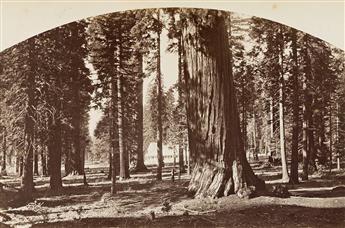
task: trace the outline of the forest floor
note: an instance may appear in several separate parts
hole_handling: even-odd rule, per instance
[[[234,195],[217,199],[194,199],[187,191],[189,178],[187,174],[183,174],[180,178],[176,175],[174,183],[171,179],[171,167],[164,167],[163,181],[156,182],[154,170],[144,173],[132,174],[130,179],[117,182],[118,193],[114,196],[109,195],[111,182],[107,179],[106,164],[87,164],[87,175],[88,186],[83,186],[83,176],[68,176],[63,178],[63,190],[56,192],[48,191],[49,179],[45,177],[35,177],[35,201],[25,205],[20,205],[15,200],[20,183],[20,179],[14,176],[0,177],[0,182],[6,185],[0,195],[0,227],[110,227],[161,227],[165,226],[174,227],[329,227],[345,227],[345,169],[333,170],[331,174],[320,172],[311,176],[309,180],[295,186],[287,185],[291,196],[287,198],[273,197],[269,194],[249,199],[241,199]],[[280,167],[267,167],[261,162],[251,164],[257,174],[266,181],[268,193],[272,191],[272,187],[280,183]]]

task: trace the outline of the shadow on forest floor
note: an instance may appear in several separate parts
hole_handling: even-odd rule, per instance
[[[345,209],[341,208],[322,209],[320,208],[308,208],[296,206],[266,205],[261,206],[255,206],[250,208],[240,209],[236,209],[229,211],[223,211],[215,213],[211,213],[202,215],[180,215],[176,216],[172,215],[161,216],[153,220],[146,216],[136,217],[99,218],[87,218],[78,220],[62,222],[36,224],[32,227],[119,227],[165,227],[169,226],[176,227],[283,227],[295,227],[299,226],[306,227],[319,227],[321,223],[325,227],[344,227],[345,223],[344,217]]]
[[[234,195],[217,199],[200,200],[191,198],[187,190],[189,176],[184,174],[179,181],[177,173],[175,183],[171,179],[171,167],[167,166],[163,171],[163,181],[156,182],[155,177],[155,169],[151,167],[150,171],[144,173],[132,174],[130,179],[117,182],[117,193],[114,197],[110,195],[111,181],[107,179],[107,173],[98,168],[93,172],[89,169],[87,175],[88,186],[83,186],[83,176],[67,176],[63,178],[64,188],[59,191],[55,192],[49,190],[49,177],[35,177],[35,202],[25,206],[13,205],[14,209],[3,211],[12,218],[11,224],[34,224],[39,227],[81,227],[118,226],[122,227],[149,226],[159,227],[166,226],[190,227],[194,226],[198,227],[202,226],[259,227],[263,224],[267,227],[277,227],[285,224],[289,227],[302,226],[317,226],[321,224],[325,227],[341,227],[345,222],[345,175],[344,170],[323,176],[311,175],[310,180],[302,182],[298,185],[286,184],[292,197],[286,199],[282,199],[266,195],[247,200],[240,199]],[[275,184],[281,183],[281,166],[263,167],[264,163],[256,163],[254,172],[266,181],[268,193]],[[11,186],[20,186],[20,178],[7,178],[3,180]],[[161,209],[165,200],[169,201],[174,209],[168,213],[163,213]],[[152,220],[149,215],[151,210],[155,210],[157,219]],[[189,215],[183,215],[185,211],[185,205],[194,212]],[[11,195],[3,195],[5,200],[12,199],[16,191]],[[198,212],[207,211],[202,216]]]

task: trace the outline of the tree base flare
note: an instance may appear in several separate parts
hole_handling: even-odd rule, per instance
[[[224,196],[228,196],[231,194],[237,194],[241,198],[252,198],[255,194],[257,192],[265,189],[265,183],[260,179],[250,170],[245,166],[241,165],[238,161],[234,161],[232,167],[224,168],[206,163],[200,164],[196,164],[191,175],[191,179],[188,190],[194,193],[195,198],[202,198],[207,197],[216,198]]]

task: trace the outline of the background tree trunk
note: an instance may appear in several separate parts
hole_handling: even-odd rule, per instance
[[[308,140],[310,140],[309,133],[310,129],[311,109],[312,98],[309,90],[309,86],[308,84],[311,79],[311,62],[310,57],[308,51],[309,47],[307,35],[305,35],[304,38],[304,57],[306,62],[305,64],[304,71],[305,75],[303,79],[303,90],[304,94],[303,111],[303,147],[302,151],[303,159],[303,169],[302,180],[308,180],[309,161],[310,155],[309,146],[311,142]]]
[[[33,163],[34,141],[34,133],[35,123],[34,119],[35,113],[34,114],[35,94],[35,76],[33,73],[29,73],[27,77],[27,86],[28,84],[27,93],[28,99],[27,103],[25,121],[25,134],[26,138],[25,143],[26,147],[23,161],[23,173],[21,186],[22,188],[23,196],[31,200],[34,188],[33,175]],[[30,49],[29,52],[30,63],[30,67],[34,69],[35,68],[34,63],[32,60],[33,57],[32,48],[35,48],[35,42],[34,38],[29,40]]]
[[[5,176],[7,175],[6,166],[7,146],[7,133],[6,128],[4,128],[3,133],[3,141],[2,150],[3,154],[2,159],[2,165],[0,174],[1,176]]]
[[[111,79],[111,83],[110,87],[111,91],[111,108],[110,113],[111,119],[111,129],[110,133],[111,139],[111,149],[112,157],[111,173],[112,171],[111,178],[112,182],[111,189],[111,193],[112,195],[116,194],[116,183],[117,167],[117,163],[116,159],[118,158],[118,142],[116,137],[115,139],[115,134],[117,131],[117,92],[116,88],[117,88],[116,78],[113,76]]]
[[[184,99],[184,90],[185,90],[183,78],[183,66],[182,61],[183,57],[182,52],[182,37],[180,36],[178,40],[178,103],[179,101],[178,108],[179,106],[181,112],[185,111]],[[185,172],[184,157],[184,133],[183,135],[184,129],[185,131],[184,127],[181,122],[179,126],[179,130],[178,143],[179,143],[178,147],[179,167],[179,175]]]
[[[117,86],[117,118],[118,140],[119,144],[120,164],[120,171],[119,175],[120,179],[125,179],[129,178],[128,161],[128,152],[126,149],[125,145],[124,128],[124,120],[123,89],[123,79],[124,81],[121,71],[120,73],[121,65],[121,53],[122,55],[121,48],[121,44],[119,44],[119,52],[118,50],[119,56],[118,54],[119,62],[118,67],[119,67],[118,71]]]
[[[226,196],[232,193],[236,193],[240,194],[240,190],[250,186],[254,186],[258,189],[264,188],[264,182],[257,178],[253,172],[245,156],[241,134],[240,125],[233,82],[231,58],[229,52],[225,51],[229,49],[227,30],[225,26],[225,22],[223,17],[214,15],[215,19],[212,25],[200,32],[197,31],[195,25],[189,22],[183,32],[185,57],[185,81],[189,90],[186,100],[190,143],[189,145],[191,153],[195,162],[189,186],[189,190],[195,193],[196,197],[215,197]],[[200,40],[207,40],[203,44],[199,43]],[[203,36],[199,39],[197,33]]]
[[[274,135],[274,107],[273,98],[271,97],[269,102],[270,108],[270,146],[269,144],[270,151],[270,155],[271,157],[276,156],[276,151]]]
[[[161,33],[160,30],[157,34],[157,74],[156,78],[157,82],[157,93],[158,107],[157,125],[158,129],[157,134],[157,157],[158,161],[157,174],[157,180],[162,180],[162,176],[163,156],[163,149],[162,145],[163,141],[163,128],[162,117],[163,113],[162,100],[163,96],[162,92],[162,84],[160,60],[161,56],[160,55],[160,37]],[[158,20],[160,20],[160,13],[158,9]]]
[[[57,93],[54,99],[54,105],[56,109],[56,112],[54,116],[50,116],[48,122],[49,120],[50,133],[48,141],[48,154],[49,158],[48,162],[50,179],[50,188],[53,190],[58,190],[62,188],[61,169],[62,142],[62,128],[61,123],[62,101],[60,97]],[[61,77],[56,76],[56,84],[57,88],[62,89],[62,84]]]
[[[70,140],[70,135],[69,135],[65,137],[65,148],[64,146],[65,154],[65,176],[69,175],[73,171],[71,162],[72,163],[73,163],[72,158],[72,151],[73,149]]]
[[[138,72],[139,76],[137,84],[137,97],[138,101],[137,108],[137,112],[138,118],[137,116],[138,137],[137,153],[137,161],[135,171],[138,172],[142,171],[146,171],[148,170],[144,163],[144,153],[143,146],[144,142],[143,115],[143,62],[142,55],[138,53],[138,63],[139,67],[138,68]]]
[[[47,147],[43,144],[42,143],[40,152],[41,158],[41,166],[42,174],[43,176],[47,176],[47,169],[46,158],[45,147]]]
[[[39,175],[38,166],[39,159],[38,152],[38,147],[36,143],[36,139],[35,142],[34,149],[35,147],[34,154],[34,175],[37,176]]]
[[[284,110],[285,103],[284,86],[285,88],[284,77],[284,38],[282,24],[280,27],[281,42],[280,43],[280,74],[280,84],[279,93],[280,97],[279,106],[279,114],[280,144],[281,159],[282,167],[282,180],[283,182],[287,182],[289,181],[289,177],[287,164],[286,147],[285,131]]]
[[[80,79],[75,77],[74,75],[72,83],[73,89],[73,102],[72,123],[73,128],[72,133],[72,141],[73,149],[70,157],[71,161],[71,171],[72,173],[76,173],[80,175],[84,174],[82,167],[81,154],[82,156],[81,147],[81,122],[82,116],[81,118],[80,96]]]
[[[291,159],[291,177],[290,181],[294,184],[298,184],[299,183],[298,174],[298,153],[299,131],[300,131],[299,124],[299,97],[298,74],[298,68],[297,45],[297,31],[294,29],[292,29],[292,47],[293,69],[293,122],[292,136]]]
[[[21,156],[19,158],[19,176],[22,177],[23,176],[24,168],[24,158],[25,157]]]
[[[332,117],[333,112],[332,108],[332,104],[330,100],[329,109],[329,130],[330,138],[329,143],[330,141],[329,146],[329,173],[331,173],[332,169],[332,162],[333,156],[332,158],[333,148],[333,134]],[[330,96],[331,98],[331,95]]]
[[[114,145],[113,140],[113,130],[114,126],[113,117],[111,113],[112,113],[112,109],[113,109],[112,105],[112,101],[111,100],[110,109],[110,113],[108,113],[108,116],[111,122],[108,129],[109,136],[109,140],[111,144],[109,150],[108,159],[109,165],[109,169],[107,179],[111,180],[112,178],[112,167],[113,161],[112,157],[113,155],[113,151],[112,149]],[[112,86],[109,87],[112,88]],[[112,95],[112,90],[111,93]]]
[[[61,148],[62,144],[61,133],[61,125],[60,121],[57,117],[55,120],[50,119],[50,133],[48,141],[48,164],[49,168],[50,184],[50,188],[53,190],[58,190],[62,187],[61,172]]]

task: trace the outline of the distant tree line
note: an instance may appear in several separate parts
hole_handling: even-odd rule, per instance
[[[148,9],[107,14],[68,24],[38,35],[2,52],[0,56],[0,128],[2,139],[2,175],[6,175],[6,163],[12,164],[14,158],[18,175],[22,176],[22,190],[28,198],[32,197],[34,188],[33,175],[50,175],[50,188],[55,191],[62,187],[61,165],[64,164],[64,175],[74,174],[83,175],[87,185],[84,168],[86,153],[94,160],[109,160],[109,177],[112,181],[111,193],[116,194],[116,175],[123,179],[130,178],[130,163],[136,172],[147,170],[144,161],[144,151],[150,141],[157,141],[157,180],[162,180],[163,154],[163,143],[179,145],[179,168],[184,173],[183,151],[188,146],[193,167],[189,189],[201,197],[207,196],[216,197],[235,193],[239,195],[246,190],[259,190],[264,188],[264,183],[255,175],[248,162],[246,154],[258,159],[263,152],[273,160],[281,160],[283,180],[298,183],[298,166],[303,170],[302,179],[307,179],[310,173],[325,166],[331,170],[334,161],[344,159],[345,127],[344,116],[345,102],[344,55],[342,51],[317,38],[284,25],[258,18],[244,18],[232,13],[214,10],[169,8],[165,9]],[[169,46],[167,51],[176,53],[178,60],[178,80],[173,87],[165,89],[161,69],[161,37],[163,29],[168,32]],[[88,131],[89,111],[92,107],[102,109],[104,115],[95,130],[93,146]],[[148,92],[148,103],[143,105],[143,79],[149,76],[154,76]],[[93,65],[95,75],[91,74],[87,64]]]

